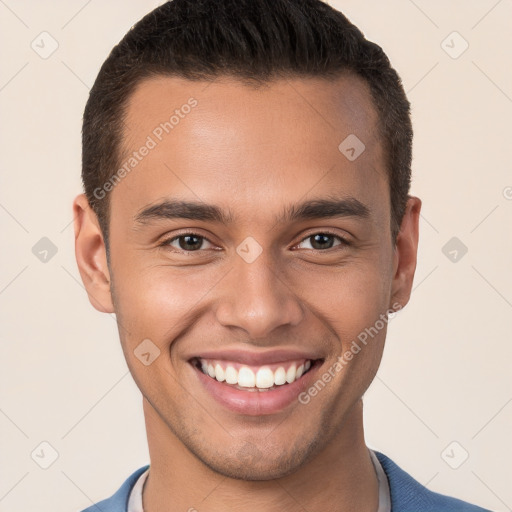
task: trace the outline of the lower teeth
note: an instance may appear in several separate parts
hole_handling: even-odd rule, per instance
[[[245,391],[253,391],[264,392],[275,389],[276,389],[283,386],[279,386],[273,385],[272,387],[268,388],[248,387],[244,387],[237,384],[238,385],[233,385],[227,384],[234,387],[237,389]]]

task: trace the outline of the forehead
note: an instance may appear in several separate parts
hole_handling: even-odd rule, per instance
[[[155,121],[166,122],[175,113],[182,117],[179,112],[191,97],[198,102],[194,110],[194,118],[203,124],[213,120],[220,127],[228,128],[230,132],[241,129],[243,123],[249,123],[251,130],[250,137],[256,137],[256,142],[270,132],[268,128],[279,124],[285,127],[299,122],[296,132],[302,130],[303,135],[314,136],[315,131],[322,137],[328,136],[328,143],[336,143],[341,135],[349,129],[367,142],[373,137],[378,123],[378,115],[374,107],[368,84],[361,78],[352,74],[345,74],[330,80],[313,77],[286,79],[277,79],[252,85],[230,77],[219,77],[212,82],[187,80],[176,77],[159,76],[141,81],[128,99],[125,120],[125,141],[153,131]],[[312,128],[307,132],[303,131],[305,121]]]
[[[165,198],[193,199],[254,213],[261,213],[262,204],[275,207],[300,199],[338,193],[382,203],[387,208],[387,177],[380,138],[377,131],[378,119],[367,84],[359,78],[349,74],[330,80],[312,78],[278,79],[256,87],[225,77],[212,82],[187,80],[175,77],[158,77],[141,82],[129,98],[124,123],[121,166],[131,159],[133,166],[112,193],[112,202],[129,204],[132,211]],[[139,156],[144,146],[151,148]]]

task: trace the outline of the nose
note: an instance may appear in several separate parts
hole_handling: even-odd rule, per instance
[[[285,274],[281,273],[264,250],[257,259],[249,263],[236,256],[233,268],[222,282],[221,297],[217,304],[216,317],[219,323],[226,327],[237,327],[243,329],[248,337],[254,340],[267,338],[277,328],[286,326],[290,327],[297,326],[302,320],[304,313],[301,301],[287,283]]]

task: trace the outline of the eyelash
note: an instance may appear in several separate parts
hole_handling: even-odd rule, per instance
[[[162,241],[159,245],[160,247],[169,248],[171,243],[176,240],[183,237],[191,235],[207,241],[210,243],[212,243],[208,238],[198,233],[190,231],[166,239]],[[327,230],[323,230],[309,234],[300,240],[299,244],[312,237],[318,234],[327,235],[331,236],[338,239],[341,243],[339,245],[347,246],[351,245],[349,241],[345,238],[331,231]],[[176,250],[176,252],[183,254],[190,254],[197,253],[203,251],[203,249],[198,249],[200,250],[190,251]],[[318,249],[311,249],[309,250],[317,253],[322,252],[328,252],[338,246],[334,246],[324,250]]]

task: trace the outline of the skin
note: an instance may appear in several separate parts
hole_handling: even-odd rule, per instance
[[[206,349],[243,348],[251,350],[278,348],[310,349],[324,358],[323,374],[360,334],[395,304],[405,306],[409,300],[416,265],[421,199],[410,196],[395,247],[391,242],[390,201],[382,144],[376,131],[377,115],[366,83],[350,74],[330,81],[316,78],[279,79],[258,88],[225,77],[210,84],[163,76],[142,82],[129,100],[123,149],[129,152],[139,148],[156,127],[192,96],[199,104],[111,191],[110,266],[98,220],[82,194],[74,202],[77,263],[92,305],[101,312],[116,312],[121,342],[128,366],[142,394],[151,464],[143,495],[144,511],[241,510],[376,511],[378,503],[378,484],[364,439],[362,397],[378,370],[385,342],[385,327],[306,405],[295,402],[276,414],[250,416],[233,413],[212,400],[200,384],[188,358]],[[165,198],[199,201],[232,211],[232,225],[185,219],[161,219],[141,224],[135,221],[137,213]],[[356,198],[371,210],[368,218],[347,217],[275,222],[285,206],[331,195]],[[199,250],[184,250],[177,240],[165,247],[158,243],[190,230],[205,238]],[[162,351],[149,367],[140,363],[133,350],[148,337]],[[355,161],[349,161],[337,147],[352,132],[367,146]],[[250,235],[262,247],[262,254],[249,265],[235,250]],[[327,230],[334,234],[326,248],[315,249],[311,236]],[[351,245],[344,245],[336,236],[345,237]]]

